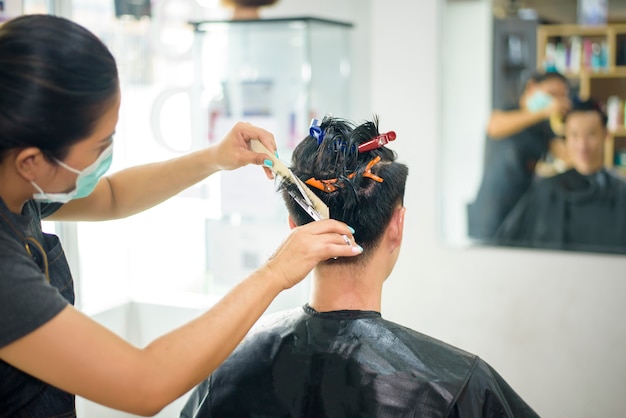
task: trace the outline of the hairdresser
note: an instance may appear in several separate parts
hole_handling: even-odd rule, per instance
[[[264,164],[264,156],[250,151],[249,140],[258,139],[270,149],[276,149],[272,134],[249,124],[239,123],[216,145],[169,161],[130,168],[102,178],[111,163],[114,133],[121,104],[116,62],[106,47],[89,31],[66,19],[44,15],[15,17],[0,28],[0,417],[75,417],[74,394],[107,406],[140,415],[152,415],[206,378],[230,353],[278,293],[300,282],[319,261],[334,257],[355,256],[362,251],[358,245],[345,246],[342,234],[353,240],[350,227],[335,220],[318,221],[294,230],[266,263],[239,284],[204,315],[159,338],[140,350],[73,308],[73,280],[58,238],[41,231],[41,219],[68,221],[100,221],[126,217],[148,209],[219,170],[234,169],[247,164]],[[114,262],[102,254],[101,263]]]
[[[517,104],[502,110],[497,109],[492,112],[488,123],[485,147],[483,176],[475,201],[468,206],[468,229],[470,237],[485,243],[490,243],[503,220],[529,188],[535,176],[536,164],[550,153],[554,158],[567,162],[568,158],[563,140],[552,130],[550,120],[555,119],[560,120],[571,107],[568,82],[562,74],[555,72],[535,73],[527,82]]]

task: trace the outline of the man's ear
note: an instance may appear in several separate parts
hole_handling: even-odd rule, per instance
[[[39,148],[33,147],[29,147],[19,151],[15,154],[14,161],[16,171],[27,181],[34,181],[41,173],[42,168],[47,168],[48,164],[44,165],[47,162],[45,156]]]
[[[291,216],[288,216],[288,222],[291,229],[293,229],[297,227],[297,226],[293,220]]]
[[[403,234],[404,220],[405,216],[406,208],[401,206],[395,209],[387,229],[387,233],[388,241],[391,247],[392,252],[396,248],[401,245],[402,241]]]

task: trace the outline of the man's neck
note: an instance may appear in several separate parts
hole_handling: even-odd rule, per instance
[[[604,168],[604,166],[603,162],[599,162],[594,164],[582,165],[574,166],[577,172],[581,174],[586,176],[594,174],[600,171]]]
[[[343,265],[341,266],[318,266],[315,271],[311,287],[311,294],[309,300],[309,305],[319,312],[324,312],[342,310],[368,310],[381,312],[382,285],[387,275],[376,269],[368,268],[356,268],[352,265]]]

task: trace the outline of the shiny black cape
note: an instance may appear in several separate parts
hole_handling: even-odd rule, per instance
[[[501,245],[522,246],[541,248],[599,252],[626,253],[626,181],[604,170],[591,175],[585,176],[572,169],[561,174],[541,180],[534,184],[505,220],[496,235],[496,243]]]
[[[340,311],[320,313],[307,306],[263,318],[227,360],[206,380],[195,389],[180,417],[229,417],[469,417],[537,417],[532,410],[489,365],[477,357],[445,343],[383,319],[377,311]]]

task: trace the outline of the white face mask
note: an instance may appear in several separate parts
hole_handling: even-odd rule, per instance
[[[112,162],[113,144],[110,144],[99,156],[92,164],[81,171],[77,170],[58,160],[56,160],[59,165],[70,171],[78,174],[76,180],[75,187],[72,191],[65,193],[46,193],[33,181],[30,183],[39,191],[32,196],[36,200],[47,202],[51,202],[66,203],[73,199],[83,198],[87,196],[93,191],[99,180],[109,168]]]

